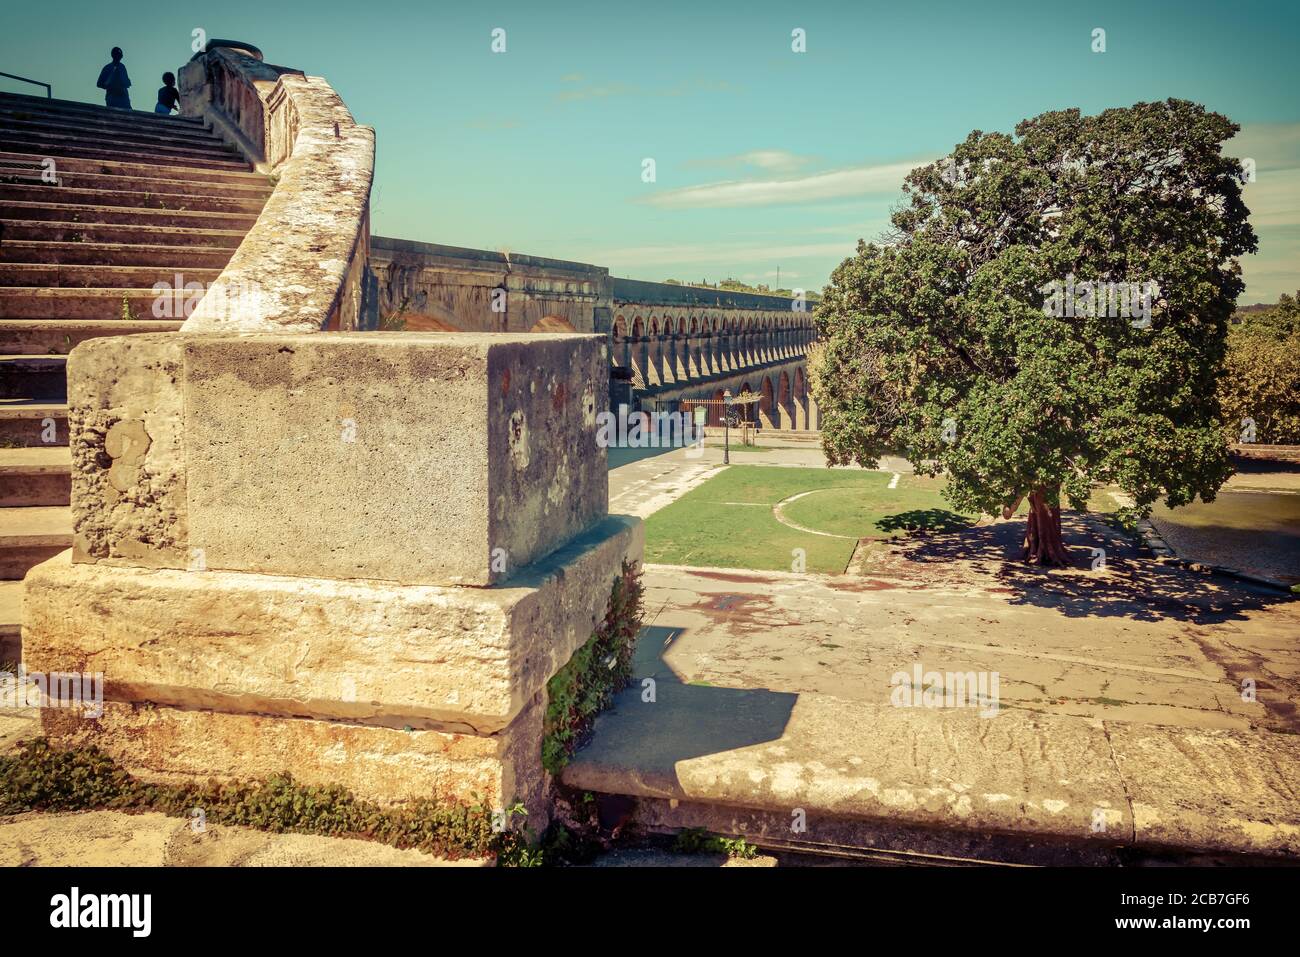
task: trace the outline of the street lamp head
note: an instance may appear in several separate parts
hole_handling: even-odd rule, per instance
[[[733,397],[729,390],[730,389],[724,389],[723,396],[724,401],[729,405],[732,401]]]

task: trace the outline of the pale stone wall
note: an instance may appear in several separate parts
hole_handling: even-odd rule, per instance
[[[369,264],[375,282],[372,327],[400,325],[409,331],[529,332],[549,318],[560,322],[540,331],[604,332],[599,311],[608,304],[608,271],[598,266],[538,257],[374,237],[371,238]]]

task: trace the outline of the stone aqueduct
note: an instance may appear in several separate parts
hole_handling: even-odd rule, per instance
[[[635,397],[644,404],[685,399],[722,399],[724,391],[752,393],[760,398],[752,415],[764,428],[817,429],[817,409],[808,390],[805,353],[815,334],[809,305],[787,298],[615,278],[603,267],[548,258],[399,240],[372,236],[359,327],[368,329],[403,328],[410,331],[539,332],[594,332],[608,336],[611,365],[631,378]],[[710,414],[716,425],[719,405]]]

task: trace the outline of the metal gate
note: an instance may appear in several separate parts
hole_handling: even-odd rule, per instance
[[[723,427],[724,416],[728,413],[728,404],[724,399],[708,398],[688,398],[684,399],[654,399],[650,401],[652,413],[678,413],[688,415],[696,422],[708,426]],[[729,419],[727,423],[731,428],[749,427],[758,429],[758,395],[748,394],[733,398],[729,405]]]

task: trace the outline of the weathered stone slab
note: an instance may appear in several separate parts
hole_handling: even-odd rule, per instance
[[[155,812],[137,813],[104,810],[66,813],[32,812],[0,819],[0,867],[447,867],[489,867],[493,861],[485,858],[445,859],[414,849],[399,849],[373,841],[289,833],[276,833],[208,822],[201,831],[194,830],[192,818],[170,816]]]
[[[1040,835],[1124,842],[1132,833],[1124,792],[1100,724],[1006,711],[985,719],[972,709],[895,708],[821,695],[682,685],[659,681],[656,703],[643,703],[637,687],[619,694],[613,709],[597,719],[592,740],[562,772],[565,784],[594,791],[780,811],[787,819],[800,808],[810,821],[834,817],[885,819],[901,824],[995,831],[1027,830]],[[1103,833],[1092,830],[1098,810],[1107,827]]]
[[[542,814],[543,772],[540,765],[542,703],[539,695],[508,729],[487,737],[431,731],[395,729],[339,722],[111,703],[98,720],[85,719],[67,710],[43,709],[43,732],[58,748],[96,746],[137,778],[149,782],[173,784],[264,780],[288,770],[300,784],[343,786],[361,798],[387,805],[425,797],[468,804],[481,799],[493,807],[505,807],[517,800],[525,804],[531,815]]]
[[[1300,743],[1295,736],[1264,731],[1246,732],[1180,728],[1116,722],[1107,724],[1117,763],[1130,798],[1138,839],[1151,844],[1245,853],[1284,854],[1300,858]]]
[[[297,578],[241,573],[135,569],[71,563],[67,552],[30,570],[23,605],[24,660],[29,671],[103,672],[106,699],[198,708],[490,733],[507,726],[590,635],[605,613],[612,585],[625,558],[640,560],[643,526],[635,519],[613,516],[503,586],[485,589]]]

